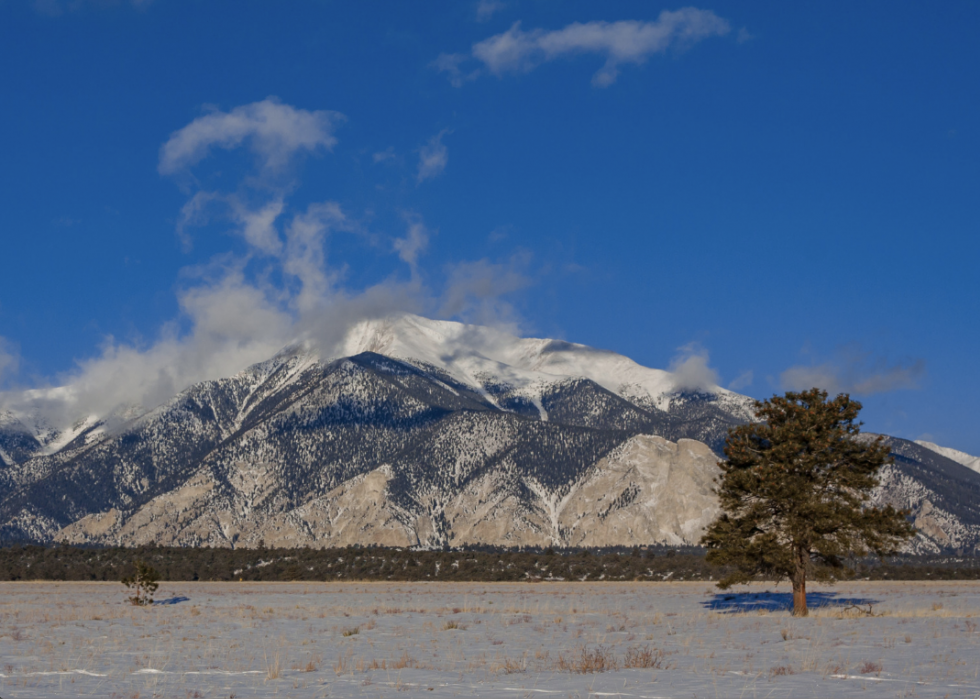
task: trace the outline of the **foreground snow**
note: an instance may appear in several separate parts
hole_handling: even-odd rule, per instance
[[[52,583],[0,583],[0,697],[160,696],[325,697],[621,696],[625,697],[976,696],[980,691],[980,583],[856,583],[821,589],[811,595],[812,617],[792,620],[784,610],[790,596],[784,587],[770,593],[761,585],[725,595],[706,583],[612,584],[164,584],[154,608],[137,609],[124,604],[125,590],[118,584]],[[580,673],[588,665],[608,665],[609,671]],[[623,668],[629,657],[640,668]],[[857,612],[870,607],[874,618]]]

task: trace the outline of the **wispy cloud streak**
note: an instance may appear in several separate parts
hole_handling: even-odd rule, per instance
[[[334,129],[345,117],[338,112],[302,110],[283,104],[274,98],[235,108],[228,112],[216,111],[198,118],[172,134],[161,148],[158,169],[162,175],[173,175],[195,165],[205,158],[214,148],[233,149],[247,143],[257,158],[260,170],[271,173],[281,171],[296,154],[302,152],[313,152],[320,149],[330,150],[336,143]]]
[[[799,365],[788,368],[780,376],[780,382],[783,388],[789,390],[804,390],[815,387],[821,388],[832,394],[844,392],[867,396],[899,390],[916,389],[926,374],[925,360],[920,359],[903,363],[889,364],[882,358],[872,359],[865,353],[849,351],[837,361],[811,365]]]
[[[452,83],[457,86],[478,76],[481,70],[463,71],[463,64],[471,58],[482,64],[482,70],[498,76],[508,73],[526,73],[545,63],[580,54],[595,54],[606,58],[603,66],[593,75],[592,84],[597,87],[607,87],[615,82],[623,64],[642,64],[651,56],[675,48],[686,48],[707,38],[727,35],[731,30],[730,23],[709,10],[688,7],[673,11],[663,11],[655,21],[577,22],[558,30],[522,30],[520,22],[515,22],[508,31],[490,37],[473,45],[470,54],[443,54],[434,61],[433,67],[448,74]]]
[[[434,136],[424,145],[419,150],[419,160],[417,178],[418,183],[436,177],[444,171],[448,163],[448,148],[441,140],[449,131],[445,129]]]

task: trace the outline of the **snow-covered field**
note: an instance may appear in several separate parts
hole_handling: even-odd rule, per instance
[[[725,593],[703,583],[377,584],[163,583],[152,609],[128,606],[125,587],[109,583],[0,583],[0,697],[329,697],[550,697],[794,697],[811,696],[980,697],[980,583],[854,583],[812,589],[810,618],[794,619],[787,615],[788,589],[762,585]]]

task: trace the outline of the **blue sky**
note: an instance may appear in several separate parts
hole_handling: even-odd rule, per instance
[[[529,335],[557,337],[615,350],[656,368],[705,354],[720,383],[756,397],[816,383],[860,397],[867,429],[934,441],[978,455],[980,308],[980,43],[980,6],[975,3],[711,3],[694,6],[535,0],[423,3],[5,0],[0,3],[0,176],[3,271],[0,275],[0,382],[8,389],[78,380],[124,386],[138,374],[169,374],[156,393],[188,380],[229,370],[310,327],[339,328],[360,314],[405,309],[433,316],[510,325]]]

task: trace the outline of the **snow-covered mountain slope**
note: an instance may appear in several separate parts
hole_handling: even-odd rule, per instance
[[[683,401],[684,394],[694,392],[712,396],[727,411],[747,420],[752,418],[750,399],[716,385],[685,387],[672,372],[642,366],[628,358],[610,351],[557,340],[520,338],[494,328],[431,320],[412,315],[403,315],[382,320],[363,321],[353,328],[338,349],[339,356],[350,356],[367,351],[439,368],[464,384],[475,387],[483,386],[488,380],[505,385],[528,396],[538,396],[547,386],[564,380],[586,378],[615,394],[634,401],[638,400],[662,410],[669,410],[672,401]]]
[[[684,387],[671,372],[644,367],[626,357],[613,352],[557,340],[520,338],[495,328],[432,320],[413,315],[400,315],[361,322],[350,328],[342,342],[332,349],[316,348],[305,342],[288,348],[272,359],[245,370],[242,375],[256,376],[275,369],[282,357],[303,357],[305,362],[324,361],[371,352],[405,361],[434,374],[442,373],[484,396],[488,401],[504,410],[535,413],[541,420],[549,419],[541,401],[563,384],[588,379],[625,400],[664,412],[676,412],[692,402],[691,410],[703,412],[709,405],[721,414],[743,421],[752,419],[752,400],[716,385]],[[125,404],[106,414],[71,414],[58,425],[40,409],[0,410],[0,464],[20,463],[34,456],[53,455],[85,433],[90,441],[146,413],[145,409]],[[69,408],[74,404],[72,385],[26,392],[16,404],[22,405],[58,403]]]
[[[672,373],[644,367],[616,353],[553,340],[523,339],[488,328],[404,316],[357,324],[338,347],[324,354],[301,342],[236,375],[198,383],[151,411],[120,410],[106,416],[84,415],[55,430],[29,414],[0,413],[0,542],[25,541],[124,544],[335,546],[353,544],[432,546],[468,544],[537,545],[694,544],[719,509],[713,491],[720,449],[728,429],[751,418],[751,400],[715,386],[684,387]],[[980,541],[980,475],[920,445],[893,439],[896,462],[887,472],[875,498],[909,508],[924,532],[914,545],[919,550],[975,550]]]
[[[955,449],[940,446],[932,442],[920,440],[916,440],[915,443],[921,446],[931,450],[945,457],[963,465],[972,470],[980,473],[980,458]]]

